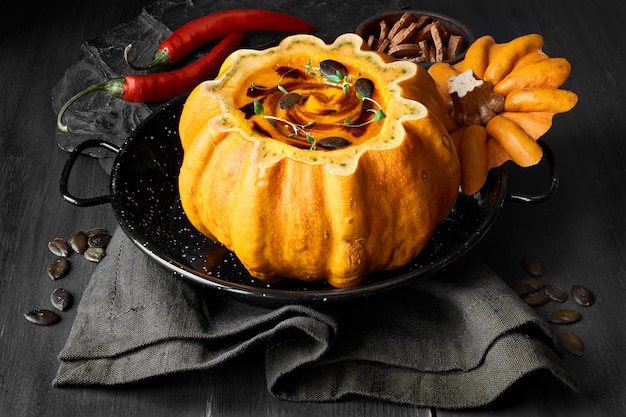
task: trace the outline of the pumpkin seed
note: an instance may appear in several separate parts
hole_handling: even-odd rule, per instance
[[[335,149],[344,147],[349,146],[352,142],[340,137],[328,137],[318,141],[317,144],[319,146],[326,149]]]
[[[584,352],[584,345],[582,341],[576,334],[567,332],[563,332],[560,336],[561,341],[565,349],[570,353],[577,356],[582,357]]]
[[[87,233],[83,232],[84,231],[79,231],[71,238],[69,243],[73,251],[77,253],[81,254],[89,247],[88,241],[89,237],[88,237]]]
[[[559,287],[554,285],[546,285],[543,290],[547,294],[550,299],[558,302],[562,303],[566,301],[568,297],[566,291]]]
[[[292,92],[285,94],[283,94],[279,101],[279,105],[280,109],[287,109],[292,107],[296,105],[302,101],[302,95],[296,92]]]
[[[541,289],[545,286],[544,283],[539,280],[535,278],[522,278],[515,281],[525,284],[529,286],[534,291],[540,290]]]
[[[71,248],[67,241],[61,238],[55,238],[48,243],[48,248],[54,255],[62,257],[68,257],[71,252]]]
[[[566,309],[561,310],[557,310],[549,313],[547,319],[553,323],[560,324],[570,324],[576,322],[580,320],[582,316],[578,311]]]
[[[523,298],[526,303],[531,306],[539,306],[547,303],[550,299],[543,291],[534,291],[524,296]]]
[[[525,270],[531,274],[538,277],[543,276],[545,272],[545,269],[540,261],[534,258],[527,256],[523,256],[522,261],[522,265]]]
[[[50,310],[44,309],[38,309],[36,310],[32,310],[24,314],[24,316],[29,322],[40,325],[51,325],[56,323],[60,320],[60,316],[54,312]]]
[[[595,298],[592,292],[587,288],[581,285],[576,284],[571,287],[571,294],[574,300],[580,305],[586,307],[590,306],[595,302]]]
[[[61,278],[66,275],[69,270],[70,266],[69,262],[66,258],[62,257],[58,257],[53,260],[49,265],[47,269],[48,274],[52,280],[56,280]]]
[[[374,83],[370,79],[364,78],[360,78],[356,80],[354,86],[356,91],[364,97],[371,98],[373,94],[374,88]]]
[[[83,256],[89,261],[98,263],[106,256],[106,252],[104,248],[98,247],[90,247],[84,252]]]
[[[88,240],[88,246],[94,248],[106,248],[112,237],[110,233],[104,231],[102,232],[96,233],[89,235]]]
[[[512,281],[514,282],[509,283],[509,287],[513,289],[513,290],[518,296],[523,297],[533,292],[533,288],[528,285],[528,284],[517,281]]]
[[[66,290],[62,288],[57,288],[52,291],[51,297],[51,302],[54,307],[61,311],[65,311],[70,308],[73,302],[73,298],[71,294]]]
[[[333,60],[322,60],[319,65],[320,71],[324,76],[329,77],[336,77],[338,72],[344,77],[348,75],[348,71],[346,67],[341,63],[337,61]]]
[[[86,233],[88,237],[90,237],[97,234],[110,234],[106,229],[100,228],[91,228],[93,229],[89,229]]]

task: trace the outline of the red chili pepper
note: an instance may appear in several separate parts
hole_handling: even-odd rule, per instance
[[[225,36],[235,31],[239,32],[260,31],[295,32],[311,33],[315,31],[314,26],[302,19],[283,13],[260,9],[233,9],[214,13],[198,18],[187,23],[175,31],[165,40],[159,46],[152,61],[148,65],[140,66],[131,64],[127,58],[131,44],[125,49],[125,57],[129,66],[134,69],[147,69],[157,65],[168,64],[174,64],[178,62],[192,51],[212,40]]]
[[[167,100],[189,91],[201,82],[214,75],[228,55],[238,47],[246,36],[242,33],[232,33],[219,42],[208,54],[186,67],[174,71],[146,74],[133,74],[114,78],[104,83],[91,86],[78,93],[69,99],[60,110],[57,116],[57,125],[60,130],[67,131],[67,125],[62,124],[62,117],[67,108],[76,100],[88,93],[101,90],[105,91],[114,96],[130,102],[150,102]]]

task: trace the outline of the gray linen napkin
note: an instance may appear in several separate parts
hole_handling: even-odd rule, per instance
[[[401,290],[350,304],[323,306],[287,305],[275,308],[249,304],[218,292],[204,290],[160,266],[145,255],[118,229],[109,245],[108,254],[96,269],[82,298],[69,338],[59,355],[60,363],[54,386],[124,384],[170,373],[211,368],[239,356],[253,348],[265,350],[267,389],[278,398],[297,401],[333,401],[351,394],[406,404],[444,408],[466,408],[489,404],[523,376],[540,369],[548,370],[567,386],[577,390],[577,383],[560,364],[558,341],[547,325],[495,274],[470,253],[441,274]]]

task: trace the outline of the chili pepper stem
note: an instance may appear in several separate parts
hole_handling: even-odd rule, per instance
[[[102,90],[116,97],[121,97],[123,90],[123,84],[124,80],[121,76],[110,80],[104,83],[93,85],[88,87],[71,97],[60,109],[57,116],[57,125],[58,129],[64,132],[68,132],[68,126],[62,122],[62,118],[68,107],[80,98],[89,93]]]
[[[145,65],[137,65],[131,62],[128,55],[129,52],[132,47],[132,44],[128,44],[124,50],[124,59],[126,63],[131,69],[136,70],[146,70],[156,66],[165,65],[171,64],[171,60],[166,50],[157,50],[154,55],[152,61]]]

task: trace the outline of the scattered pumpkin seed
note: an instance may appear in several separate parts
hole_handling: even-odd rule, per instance
[[[106,255],[105,249],[100,247],[89,247],[83,254],[84,257],[89,261],[99,263]]]
[[[514,281],[509,283],[509,287],[513,289],[513,290],[518,296],[523,297],[533,292],[533,288],[528,285],[528,284],[517,281]]]
[[[106,248],[112,237],[110,233],[105,231],[103,232],[90,234],[88,238],[88,246],[94,248]]]
[[[356,80],[354,86],[356,91],[364,97],[371,98],[373,94],[374,88],[374,82],[367,78],[360,78]]]
[[[551,300],[561,303],[565,302],[568,298],[567,292],[561,287],[554,285],[545,285],[535,278],[525,278],[516,280],[508,285],[531,306],[539,306],[544,304]],[[569,309],[563,309],[549,312],[547,316],[549,322],[556,324],[569,324],[577,322],[582,318],[582,314],[577,311]],[[573,333],[563,332],[560,336],[561,343],[566,351],[576,356],[582,357],[584,352],[584,345],[579,336]],[[581,285],[576,284],[571,287],[570,292],[576,303],[585,307],[592,305],[595,300],[593,293],[587,288]],[[540,277],[544,275],[545,270],[541,262],[534,258],[527,256],[522,256],[522,267],[529,273],[535,277]]]
[[[562,303],[566,301],[568,297],[566,291],[564,290],[560,287],[553,285],[546,285],[543,290],[547,294],[550,299],[560,303]]]
[[[70,245],[73,251],[77,253],[81,254],[89,247],[88,242],[89,237],[86,233],[82,231],[78,231],[70,240]]]
[[[540,290],[541,289],[545,287],[544,283],[539,280],[535,278],[522,278],[515,281],[528,285],[534,291]]]
[[[86,233],[88,237],[88,239],[96,235],[111,235],[111,234],[108,230],[101,228],[93,228],[88,230],[84,233]]]
[[[545,269],[540,261],[534,258],[527,256],[522,256],[522,265],[525,270],[531,274],[538,277],[543,276],[545,272]]]
[[[65,257],[69,256],[71,252],[71,248],[67,241],[61,238],[55,238],[48,243],[48,247],[51,252],[56,256]]]
[[[70,264],[66,257],[58,257],[53,260],[49,265],[47,269],[48,274],[52,280],[56,280],[61,278],[66,275],[70,268]]]
[[[50,310],[44,309],[38,309],[36,310],[32,310],[24,314],[24,317],[30,322],[39,325],[51,325],[56,323],[60,320],[60,316],[54,312]]]
[[[524,296],[523,298],[526,303],[531,306],[539,306],[547,303],[550,299],[543,291],[534,291]]]
[[[556,324],[569,324],[574,323],[580,320],[582,316],[578,311],[568,309],[558,310],[548,313],[548,320]]]
[[[577,356],[582,357],[584,352],[584,345],[582,341],[576,334],[567,332],[563,332],[560,336],[561,341],[565,349],[570,353]]]
[[[87,232],[85,232],[88,236],[88,237],[93,235],[96,234],[107,234],[109,233],[108,230],[101,228],[90,228],[92,229],[88,229]]]
[[[595,302],[595,298],[592,292],[587,288],[581,285],[576,284],[571,287],[571,294],[573,299],[580,305],[586,307],[590,306]]]
[[[66,290],[62,288],[57,288],[52,291],[51,297],[51,302],[53,306],[57,309],[61,311],[66,311],[71,307],[73,302],[73,298],[71,294]]]

